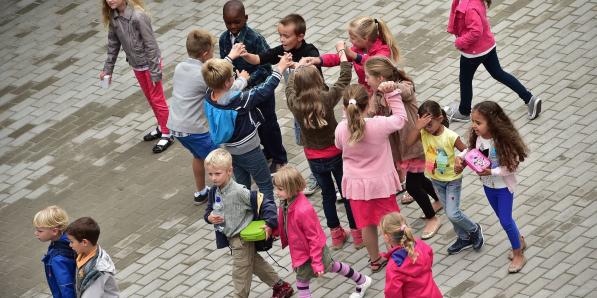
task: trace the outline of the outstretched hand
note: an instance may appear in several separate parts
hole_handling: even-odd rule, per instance
[[[239,57],[243,54],[246,53],[246,49],[244,44],[242,43],[237,43],[233,45],[228,55],[230,59],[234,60],[235,59]]]
[[[294,63],[292,60],[292,54],[290,53],[284,53],[284,55],[280,56],[280,60],[277,65],[277,66],[279,73],[283,73],[287,68],[291,67]]]
[[[297,66],[305,66],[316,65],[320,65],[321,63],[321,59],[318,57],[304,57],[302,58],[301,58]]]
[[[378,90],[383,93],[389,93],[395,90],[396,88],[396,86],[394,82],[392,81],[383,81],[385,82],[381,82],[378,87]]]
[[[245,70],[239,71],[240,70],[236,70],[237,77],[240,78],[245,78],[243,79],[248,80],[250,78],[250,74]]]

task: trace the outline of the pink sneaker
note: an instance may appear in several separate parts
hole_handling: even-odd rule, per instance
[[[360,229],[351,229],[351,235],[353,239],[353,244],[355,248],[357,250],[363,247],[364,247],[362,236],[362,230]]]
[[[341,249],[347,240],[348,238],[348,231],[339,226],[340,227],[330,229],[330,233],[332,237],[332,250],[337,250]]]

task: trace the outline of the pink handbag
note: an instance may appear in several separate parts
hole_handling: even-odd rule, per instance
[[[483,170],[490,167],[491,163],[489,159],[480,151],[475,148],[468,151],[465,156],[465,161],[467,165],[468,166],[473,170],[478,173],[483,172]]]

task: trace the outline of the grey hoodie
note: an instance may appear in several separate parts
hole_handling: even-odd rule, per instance
[[[116,270],[113,262],[108,254],[98,244],[97,252],[97,256],[88,261],[83,267],[77,269],[76,279],[77,289],[77,297],[86,298],[94,298],[98,297],[107,298],[115,298],[119,297],[119,290],[114,277],[116,273]],[[85,278],[91,274],[99,275],[93,280],[85,284]]]

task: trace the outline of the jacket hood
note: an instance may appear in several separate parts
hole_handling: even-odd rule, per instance
[[[430,266],[429,262],[431,261],[428,257],[427,247],[419,239],[415,243],[415,251],[418,255],[415,262],[408,256],[407,250],[401,247],[395,247],[386,254],[386,257],[393,263],[390,267],[392,270],[414,278],[426,274],[429,270]]]
[[[96,263],[96,269],[101,272],[107,272],[112,274],[116,274],[116,269],[114,264],[109,255],[100,247],[98,247],[98,257]]]

